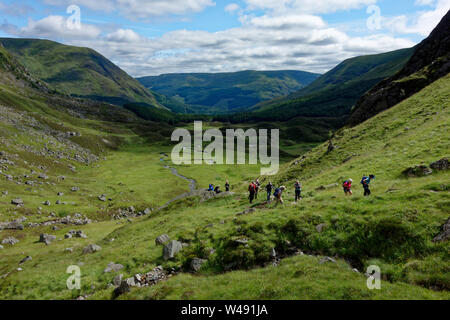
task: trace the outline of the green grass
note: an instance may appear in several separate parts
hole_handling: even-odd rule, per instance
[[[448,299],[450,296],[437,292],[402,283],[382,283],[381,290],[369,290],[366,285],[367,278],[363,275],[356,273],[349,269],[348,265],[341,261],[336,264],[319,264],[320,257],[310,257],[305,255],[286,259],[277,267],[270,266],[253,270],[249,272],[241,271],[235,271],[215,276],[206,276],[184,275],[178,276],[165,283],[161,283],[153,287],[133,290],[128,294],[124,295],[121,299],[153,299],[225,300],[229,299],[270,300],[311,300],[340,299],[344,300],[371,299]]]
[[[46,40],[1,38],[0,41],[6,49],[10,52],[34,75],[47,83],[54,89],[62,93],[122,105],[129,102],[142,102],[155,107],[164,108],[156,100],[151,91],[142,86],[138,81],[128,75],[110,61],[92,49],[69,46]]]
[[[41,147],[52,138],[38,139],[39,129],[25,134],[18,126],[1,121],[0,149],[10,148],[12,153],[21,153],[16,166],[10,169],[16,177],[41,164],[49,165],[49,181],[57,183],[55,177],[64,173],[68,178],[54,186],[45,184],[36,189],[37,194],[27,193],[24,186],[2,181],[2,187],[10,191],[9,196],[0,196],[1,220],[5,221],[24,215],[31,221],[42,221],[52,209],[59,215],[80,211],[100,221],[86,226],[61,226],[61,230],[55,232],[49,227],[27,228],[22,231],[0,231],[0,239],[12,235],[21,241],[13,247],[7,245],[1,250],[0,275],[10,274],[0,279],[0,299],[70,299],[87,294],[89,299],[111,299],[113,288],[109,284],[115,275],[102,273],[109,262],[122,263],[125,267],[121,272],[126,277],[149,271],[160,264],[167,268],[177,267],[184,271],[192,258],[200,257],[208,260],[197,275],[183,273],[153,287],[134,289],[121,299],[450,299],[449,241],[433,244],[432,240],[448,217],[450,198],[448,191],[449,172],[436,172],[427,177],[407,179],[400,174],[407,167],[423,163],[428,164],[449,154],[449,75],[409,99],[354,128],[344,128],[335,134],[333,142],[338,148],[327,154],[327,143],[319,145],[306,154],[304,160],[288,162],[271,181],[288,186],[284,205],[263,204],[263,194],[252,206],[256,211],[245,215],[237,215],[249,207],[246,190],[246,180],[257,176],[258,166],[182,166],[178,168],[181,173],[198,181],[200,187],[230,179],[235,195],[204,201],[197,197],[180,200],[160,211],[132,221],[111,221],[108,213],[122,206],[154,206],[187,190],[187,181],[172,176],[160,160],[159,152],[170,152],[170,146],[164,141],[151,139],[153,130],[170,131],[167,127],[150,127],[93,120],[87,121],[69,117],[40,100],[10,92],[8,86],[0,95],[2,103],[11,101],[10,116],[18,116],[18,111],[31,110],[54,126],[59,123],[62,129],[75,128],[83,133],[80,143],[87,146],[101,144],[95,150],[102,160],[89,166],[77,166],[77,174],[67,169],[68,161],[56,164],[47,157],[32,156],[18,149],[24,143]],[[162,247],[155,244],[154,239],[163,233],[190,244],[172,262],[162,260]],[[37,215],[35,209],[47,196],[53,202],[60,187],[77,206],[45,208],[45,215]],[[374,264],[381,267],[382,290],[368,290],[365,276],[350,269],[356,266],[361,271]],[[57,240],[49,246],[37,242],[40,233],[54,234],[59,239],[70,229],[82,230],[88,235],[88,239]],[[80,292],[66,289],[66,267],[81,262],[82,286]],[[371,197],[363,197],[359,181],[361,175],[375,173]],[[355,184],[353,197],[344,197],[340,184],[349,177],[353,177]],[[293,182],[301,178],[304,197],[299,204],[293,203]],[[264,266],[271,263],[270,255],[273,248],[285,258],[278,267]],[[102,251],[82,256],[82,247],[92,243],[100,244]],[[9,201],[18,196],[24,197],[25,209],[12,208]],[[100,203],[95,197],[103,192],[114,198],[112,202]],[[319,264],[320,256],[335,256],[337,263]],[[338,187],[316,192],[317,186],[338,182]],[[24,271],[17,271],[18,261],[30,254],[34,259],[20,266]],[[78,183],[82,190],[73,195],[65,190]],[[307,254],[293,257],[291,245]],[[247,238],[248,246],[238,244],[233,240]],[[326,223],[321,233],[316,230],[316,225]],[[118,142],[109,148],[104,139]],[[64,252],[67,247],[73,247],[74,253]],[[209,122],[207,127],[220,126]]]

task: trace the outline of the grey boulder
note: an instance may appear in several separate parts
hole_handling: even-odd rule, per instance
[[[158,236],[155,241],[156,245],[163,245],[169,241],[170,241],[170,237],[166,234],[164,234],[159,236]]]
[[[87,254],[94,253],[101,250],[102,248],[99,246],[95,244],[91,244],[87,246],[83,249],[83,254]]]
[[[115,272],[116,272],[124,268],[124,266],[120,264],[115,264],[114,262],[110,262],[106,268],[105,267],[104,273]]]
[[[173,259],[177,253],[179,253],[182,249],[183,248],[182,243],[176,240],[173,240],[164,246],[163,251],[163,256],[164,260],[166,260]]]

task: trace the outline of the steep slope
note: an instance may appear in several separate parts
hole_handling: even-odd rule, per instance
[[[23,65],[35,76],[44,81],[52,88],[62,93],[77,97],[87,98],[119,105],[130,102],[141,102],[156,107],[163,108],[156,100],[152,93],[110,61],[92,49],[69,46],[46,40],[0,38],[0,43]]]
[[[432,297],[447,300],[450,296],[450,241],[437,240],[449,218],[449,185],[450,171],[441,166],[441,170],[434,169],[432,174],[422,177],[407,177],[401,174],[408,167],[422,164],[427,165],[449,155],[450,145],[450,76],[447,75],[403,102],[355,127],[342,129],[333,138],[336,149],[328,152],[328,144],[323,144],[286,167],[276,177],[264,177],[263,184],[270,180],[277,185],[284,185],[289,188],[283,193],[284,205],[267,204],[263,199],[249,206],[245,197],[214,201],[209,203],[186,206],[182,203],[152,220],[146,220],[142,226],[128,226],[114,234],[142,242],[132,235],[158,227],[163,219],[175,219],[159,231],[170,229],[171,233],[192,244],[176,260],[188,269],[193,257],[206,259],[197,276],[184,274],[150,287],[133,289],[124,299],[208,299],[215,298],[240,299],[245,291],[245,298],[262,299],[387,299],[427,299]],[[366,288],[367,277],[363,275],[371,264],[381,269],[381,290],[370,290]],[[370,197],[364,197],[358,182],[361,177],[370,173],[376,174]],[[179,216],[196,218],[195,234],[187,225],[171,228]],[[350,176],[354,179],[353,197],[345,197],[339,184]],[[301,179],[303,186],[303,199],[297,204],[293,202],[293,185],[296,179]],[[238,191],[245,193],[246,183]]]
[[[193,106],[197,112],[214,113],[234,112],[246,110],[248,108],[259,102],[272,99],[276,97],[286,95],[306,86],[316,79],[319,75],[317,74],[299,71],[244,71],[232,73],[217,73],[167,74],[151,77],[145,77],[137,79],[146,87],[161,93],[167,96],[176,98],[180,101]]]
[[[14,237],[19,243],[2,243],[0,265],[0,299],[113,299],[114,279],[118,274],[148,280],[148,272],[162,264],[164,279],[155,285],[134,287],[120,299],[215,299],[450,299],[449,241],[432,242],[449,216],[449,171],[436,171],[429,176],[408,179],[400,175],[405,168],[423,162],[427,164],[449,154],[449,76],[442,78],[400,104],[355,127],[342,129],[332,138],[336,148],[329,153],[326,143],[283,168],[273,181],[289,188],[284,195],[285,205],[266,204],[261,197],[250,209],[245,194],[248,180],[255,178],[259,166],[174,166],[182,176],[195,178],[202,185],[230,180],[234,193],[211,199],[194,197],[174,202],[162,210],[143,214],[145,208],[153,208],[188,190],[188,182],[174,176],[166,166],[173,166],[169,160],[160,160],[162,152],[170,153],[171,146],[156,138],[169,136],[173,129],[166,125],[143,122],[122,108],[73,99],[36,90],[12,76],[0,79],[0,164],[1,168],[0,219],[0,235],[2,242]],[[366,198],[362,196],[360,187],[355,186],[353,198],[345,198],[339,187],[330,187],[323,191],[314,189],[351,176],[357,181],[358,177],[369,172],[378,176],[372,185],[373,196]],[[163,233],[186,244],[172,261],[162,259],[163,248],[154,242]],[[364,273],[368,265],[381,266],[382,290],[368,290]],[[67,266],[82,266],[81,290],[68,290],[67,285]],[[293,181],[302,178],[304,199],[298,204],[291,203]],[[124,266],[119,273],[104,272],[111,261]],[[54,235],[56,239],[48,245],[38,241],[40,233]],[[84,254],[84,247],[94,243],[102,247],[99,252]],[[194,277],[191,265],[195,258],[205,259]],[[82,231],[88,238],[65,237],[71,230]],[[18,70],[25,70],[6,57],[6,65]],[[11,204],[19,198],[24,201],[22,207]],[[19,264],[28,255],[33,259]],[[139,136],[135,132],[145,132],[147,136]]]
[[[320,77],[307,87],[285,97],[280,98],[254,106],[251,110],[254,111],[251,116],[256,119],[274,119],[286,120],[298,116],[349,116],[351,108],[359,98],[363,94],[377,83],[401,69],[413,53],[413,49],[411,48],[381,54],[364,56],[354,58],[346,60],[330,71]]]
[[[450,10],[430,35],[417,46],[411,58],[405,66],[397,73],[391,77],[383,81],[369,91],[357,102],[355,107],[349,120],[349,125],[356,125],[378,113],[393,106],[414,94],[434,81],[447,74],[450,70]]]

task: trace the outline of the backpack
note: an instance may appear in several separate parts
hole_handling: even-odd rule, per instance
[[[252,182],[249,186],[249,191],[251,192],[255,192],[255,186]]]
[[[274,193],[274,195],[276,198],[279,194],[281,190],[278,188],[277,188]]]
[[[362,183],[364,185],[368,183],[368,179],[370,182],[370,179],[368,177],[364,176],[361,181],[361,185]]]
[[[350,188],[350,183],[347,179],[346,181],[344,181],[342,186],[345,188]]]
[[[301,184],[299,183],[298,185],[296,182],[295,186],[295,190],[300,191],[301,191]]]

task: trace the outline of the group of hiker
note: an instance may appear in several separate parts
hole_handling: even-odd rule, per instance
[[[284,203],[282,196],[283,192],[287,189],[285,186],[282,186],[275,188],[273,184],[269,181],[265,188],[267,196],[267,202],[271,202],[272,198],[272,192],[277,205]],[[258,194],[261,188],[261,184],[258,178],[250,183],[248,188],[250,205],[254,200],[258,198]],[[370,189],[370,185],[371,181],[375,179],[375,176],[372,174],[368,176],[363,176],[360,183],[362,184],[364,191],[364,196],[369,196],[371,193]],[[345,196],[349,196],[353,195],[352,188],[353,179],[349,178],[343,182],[342,186],[344,191]],[[293,186],[295,194],[295,202],[298,202],[298,200],[302,199],[302,185],[298,179]],[[208,191],[214,192],[218,194],[222,192],[219,185],[209,184]],[[225,186],[225,191],[229,192],[231,187],[228,181],[226,181]]]
[[[274,185],[269,181],[265,188],[266,189],[267,197],[267,202],[271,202],[272,191],[274,191],[273,195],[277,203],[284,203],[282,197],[282,193],[286,190],[286,186],[281,186],[277,188],[274,188]],[[261,185],[258,178],[256,180],[250,183],[248,188],[249,194],[249,198],[251,204],[253,200],[257,199],[258,193],[261,186]],[[296,182],[300,185],[298,181]],[[301,185],[300,187],[300,191],[301,191]],[[296,196],[296,200],[297,202],[297,198]]]
[[[212,191],[218,194],[222,192],[222,190],[220,190],[220,185],[216,185],[216,187],[214,184],[210,184],[208,188],[208,191]],[[225,186],[225,191],[228,192],[230,191],[230,185],[228,181],[226,181]]]
[[[370,182],[375,179],[375,176],[372,174],[368,176],[363,176],[360,183],[362,184],[364,191],[364,196],[368,196],[371,194],[370,187]],[[344,181],[342,186],[344,191],[345,196],[349,196],[353,195],[352,189],[352,185],[353,181],[350,177],[348,180]]]
[[[283,204],[282,194],[286,190],[286,186],[281,186],[277,188],[274,188],[274,185],[269,181],[265,188],[267,193],[267,202],[271,202],[272,191],[274,191],[273,195],[275,200],[277,204],[279,203]],[[250,183],[248,188],[250,205],[253,201],[253,200],[257,199],[259,190],[260,190],[261,186],[258,178]],[[362,184],[364,191],[364,196],[368,196],[371,194],[370,187],[370,182],[376,178],[372,174],[368,176],[363,176],[360,183]],[[353,195],[352,186],[353,181],[350,177],[348,180],[344,181],[342,185],[344,192],[346,196]],[[295,198],[295,202],[298,202],[298,200],[302,199],[301,192],[302,194],[302,184],[297,180],[294,184]]]

